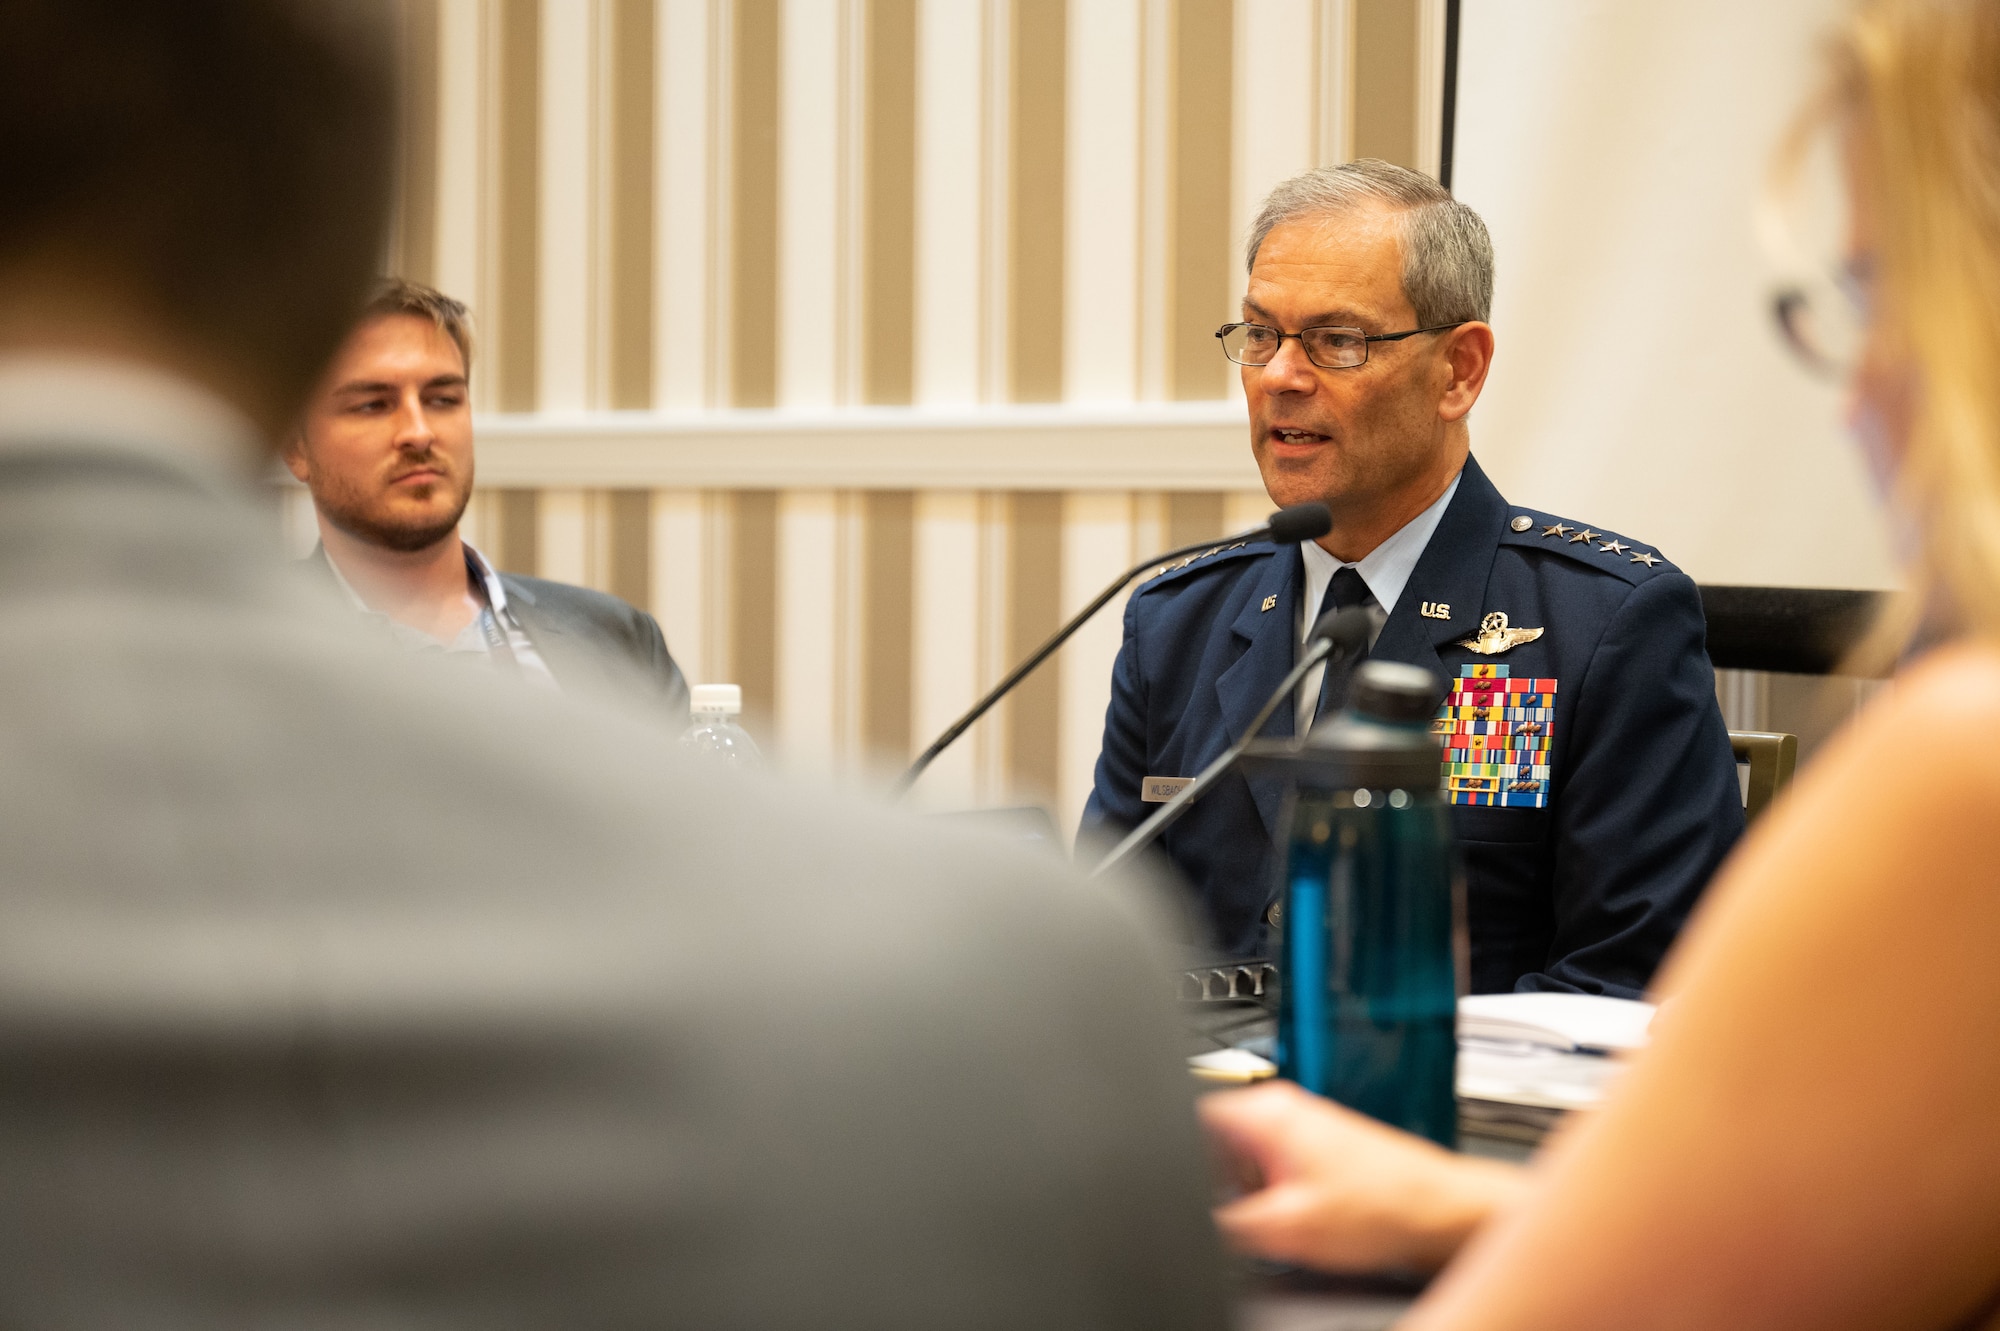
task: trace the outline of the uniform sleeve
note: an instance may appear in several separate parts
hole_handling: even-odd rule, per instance
[[[1639,584],[1613,617],[1587,670],[1573,723],[1572,766],[1556,804],[1553,889],[1555,932],[1546,971],[1522,976],[1516,989],[1571,990],[1639,998],[1708,881],[1744,829],[1737,773],[1705,648],[1705,624],[1697,589],[1678,571]]]
[[[1145,811],[1139,796],[1147,759],[1146,738],[1145,685],[1141,668],[1137,618],[1140,599],[1136,594],[1127,603],[1123,619],[1124,637],[1113,667],[1111,692],[1099,758],[1095,768],[1093,789],[1086,804],[1077,841],[1079,854],[1086,857],[1110,849],[1105,837],[1118,838],[1145,819]]]
[[[655,682],[658,697],[672,724],[685,730],[690,718],[690,693],[682,671],[669,652],[660,626],[652,615],[642,611],[635,611],[638,617],[641,652],[648,676]]]

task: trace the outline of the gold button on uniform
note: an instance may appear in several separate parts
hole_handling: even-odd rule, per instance
[[[1518,515],[1511,520],[1510,527],[1514,532],[1524,532],[1534,525],[1532,518],[1526,515]]]

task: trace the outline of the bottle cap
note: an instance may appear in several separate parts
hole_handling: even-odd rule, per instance
[[[1428,721],[1433,717],[1440,700],[1439,680],[1431,671],[1409,664],[1386,661],[1367,661],[1357,669],[1350,685],[1350,707],[1356,714],[1393,723],[1410,723]]]
[[[697,684],[691,688],[691,711],[699,713],[726,714],[740,714],[742,707],[742,688],[736,684]]]

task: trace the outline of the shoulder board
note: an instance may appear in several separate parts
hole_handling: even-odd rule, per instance
[[[1542,551],[1549,554],[1564,557],[1635,584],[1675,568],[1659,551],[1648,544],[1532,509],[1510,505],[1499,544]]]
[[[1267,541],[1239,541],[1221,543],[1200,552],[1174,560],[1162,566],[1142,580],[1140,590],[1148,589],[1202,570],[1233,564],[1248,557],[1269,555],[1277,548]]]

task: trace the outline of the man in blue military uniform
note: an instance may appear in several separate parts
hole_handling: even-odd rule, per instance
[[[1298,657],[1305,628],[1326,608],[1362,604],[1376,622],[1370,656],[1426,665],[1452,684],[1436,727],[1445,735],[1448,795],[1468,874],[1473,990],[1553,989],[1638,997],[1743,823],[1737,775],[1705,651],[1703,614],[1695,585],[1649,545],[1505,501],[1471,457],[1467,420],[1492,360],[1492,250],[1483,222],[1426,176],[1366,160],[1310,172],[1275,189],[1252,231],[1243,322],[1219,330],[1225,354],[1242,367],[1255,457],[1275,503],[1326,502],[1335,522],[1319,542],[1223,546],[1155,577],[1131,596],[1085,831],[1129,829],[1237,737]],[[1233,774],[1203,796],[1159,843],[1201,898],[1220,948],[1246,956],[1266,947],[1278,785]],[[1289,737],[1343,703],[1352,663],[1308,674],[1295,707],[1279,707],[1262,733]]]

